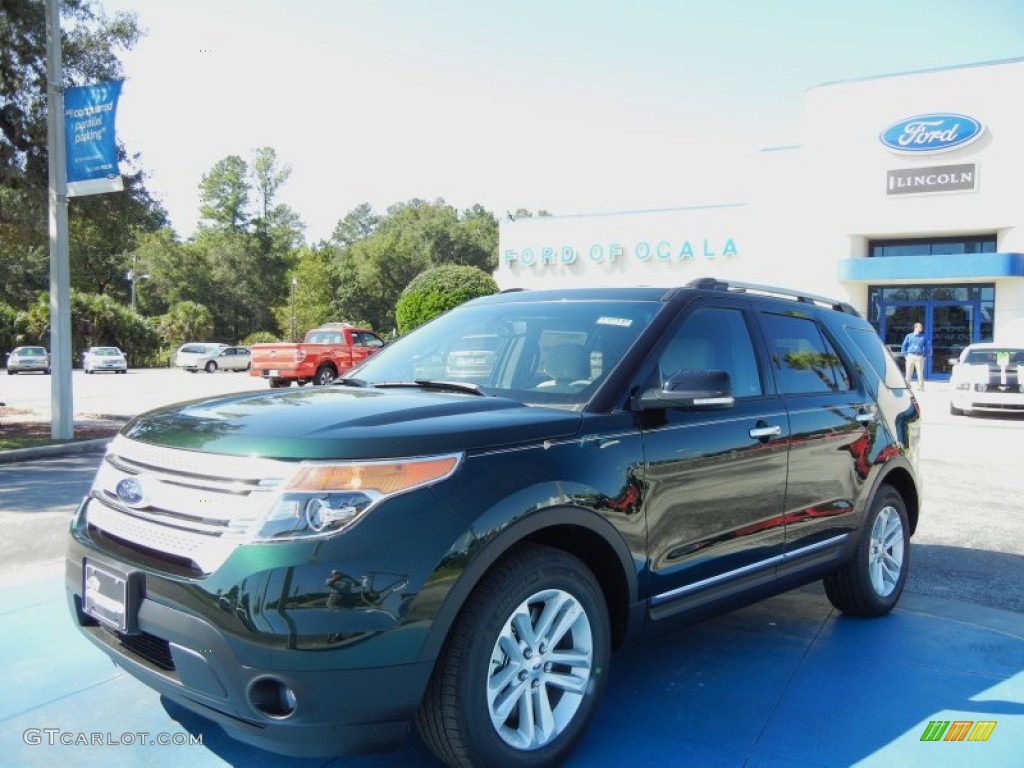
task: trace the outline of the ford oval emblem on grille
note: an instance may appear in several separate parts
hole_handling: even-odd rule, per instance
[[[963,147],[980,137],[984,129],[982,124],[977,120],[968,116],[954,113],[933,113],[905,118],[889,126],[878,138],[891,151],[902,154],[925,154],[949,151]]]
[[[144,505],[147,501],[145,489],[140,479],[136,477],[128,477],[118,482],[115,489],[115,492],[119,500],[128,505],[134,507],[139,507]]]

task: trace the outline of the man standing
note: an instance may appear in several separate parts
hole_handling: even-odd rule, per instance
[[[901,351],[905,359],[905,376],[908,386],[911,386],[912,374],[916,369],[919,390],[924,391],[924,362],[926,357],[930,352],[928,340],[924,333],[923,325],[918,321],[913,328],[913,332],[906,335],[902,343]]]

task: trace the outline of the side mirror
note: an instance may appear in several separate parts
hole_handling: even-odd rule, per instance
[[[724,371],[712,370],[684,370],[670,377],[661,389],[653,388],[644,392],[639,396],[637,404],[639,410],[678,408],[697,410],[729,409],[735,404],[730,375]]]

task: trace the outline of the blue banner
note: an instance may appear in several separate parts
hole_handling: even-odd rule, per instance
[[[118,167],[115,128],[116,110],[123,82],[119,80],[67,89],[64,94],[64,112],[67,162],[66,172],[68,196],[82,196],[123,190],[123,183]]]

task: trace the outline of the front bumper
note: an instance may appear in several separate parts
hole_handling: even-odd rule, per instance
[[[104,627],[82,611],[83,558],[124,571],[126,565],[97,556],[74,542],[66,560],[66,594],[70,611],[81,632],[116,664],[164,696],[221,726],[231,737],[260,748],[287,755],[318,757],[392,749],[409,734],[410,724],[432,669],[432,663],[422,661],[392,666],[332,669],[328,653],[311,653],[285,648],[274,649],[247,647],[242,655],[235,651],[247,641],[178,606],[154,599],[163,586],[160,577],[142,573],[134,634],[123,634]],[[268,714],[256,706],[268,684],[288,687],[295,693],[295,710],[288,714]],[[240,656],[260,659],[261,663],[243,663]]]
[[[1024,392],[978,391],[974,389],[967,390],[953,389],[951,396],[951,402],[954,408],[961,410],[968,411],[1010,412],[1024,413]]]

